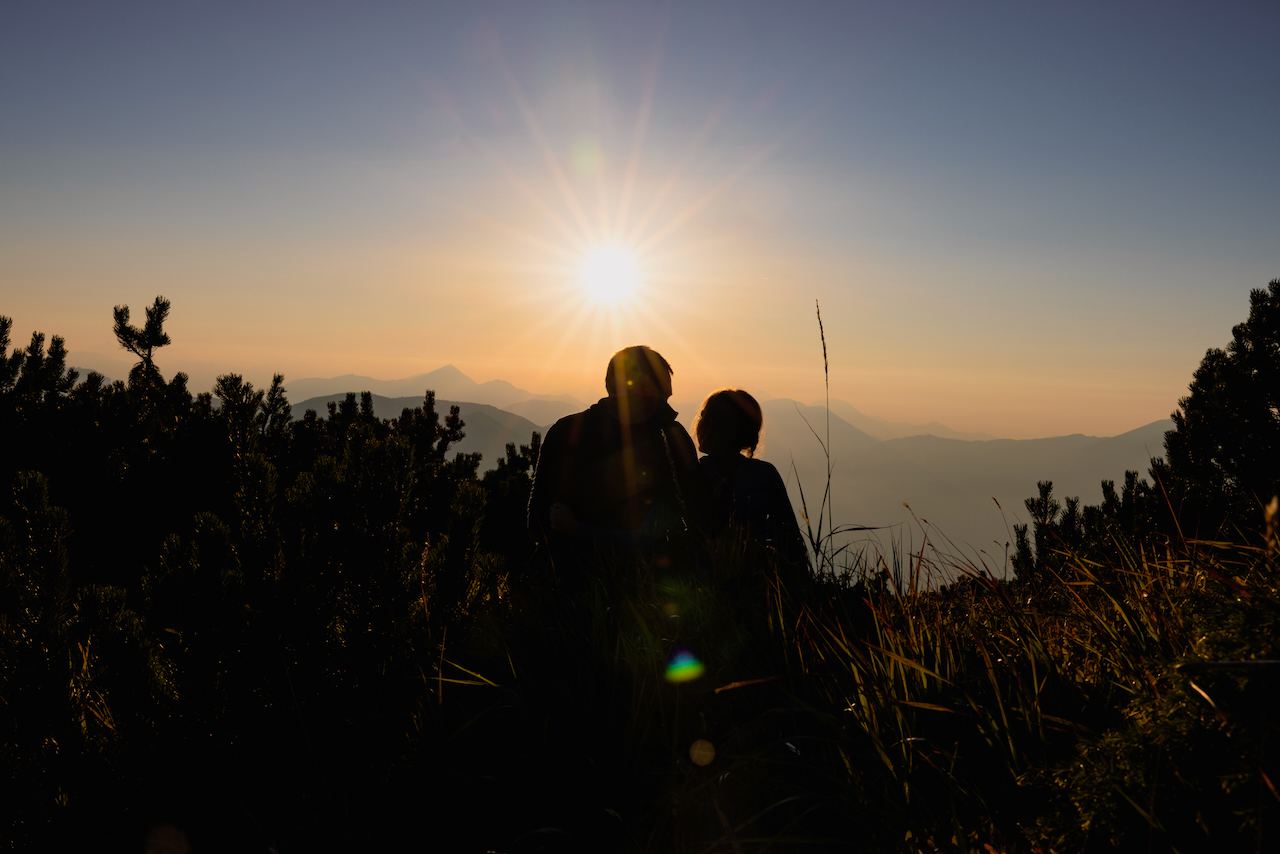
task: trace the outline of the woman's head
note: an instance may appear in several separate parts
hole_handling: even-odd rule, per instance
[[[748,457],[753,457],[758,445],[763,422],[762,408],[751,395],[743,390],[725,388],[712,393],[704,402],[695,424],[695,433],[699,450],[704,453],[715,455],[731,455],[745,450]]]

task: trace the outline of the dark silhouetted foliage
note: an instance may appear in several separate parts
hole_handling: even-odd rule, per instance
[[[513,445],[482,475],[480,455],[451,452],[466,432],[457,406],[438,414],[433,391],[393,421],[376,418],[367,391],[292,420],[283,376],[263,390],[233,373],[193,396],[182,373],[166,381],[155,358],[171,306],[157,297],[141,329],[117,306],[115,335],[140,360],[124,382],[68,370],[64,340],[39,334],[8,356],[12,321],[0,316],[0,628],[0,827],[10,848],[160,850],[159,833],[184,834],[194,850],[728,851],[787,850],[961,851],[1266,850],[1280,827],[1274,714],[1280,678],[1257,662],[1279,657],[1278,512],[1259,509],[1276,483],[1277,282],[1270,283],[1226,351],[1209,351],[1167,439],[1168,460],[1102,484],[1100,504],[1060,496],[1043,480],[1015,532],[1012,579],[924,548],[850,549],[816,536],[813,575],[728,535],[706,567],[657,560],[601,561],[573,586],[558,582],[525,536],[525,511],[542,437]],[[695,654],[706,675],[689,683],[668,679],[675,653]],[[711,765],[692,762],[695,739],[715,744]]]
[[[1280,491],[1280,279],[1275,279],[1266,290],[1252,290],[1248,320],[1234,327],[1226,349],[1209,349],[1194,375],[1188,396],[1181,399],[1173,418],[1176,427],[1165,436],[1170,489],[1177,494],[1178,512],[1187,533],[1215,539],[1223,527],[1242,520],[1254,521],[1258,510]]]

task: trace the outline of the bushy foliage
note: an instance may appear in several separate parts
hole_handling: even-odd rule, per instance
[[[181,373],[166,381],[156,360],[170,304],[158,297],[141,329],[117,306],[115,335],[141,361],[124,382],[69,371],[63,339],[39,335],[0,362],[0,488],[0,752],[6,841],[13,847],[140,846],[150,833],[189,834],[196,849],[350,850],[449,847],[480,851],[667,851],[830,850],[1010,852],[1266,850],[1280,827],[1276,741],[1279,511],[1264,499],[1275,484],[1273,373],[1277,282],[1270,283],[1226,352],[1209,351],[1167,439],[1168,460],[1103,484],[1098,505],[1055,496],[1048,480],[1025,502],[1031,524],[1017,527],[1011,579],[933,549],[833,546],[840,528],[816,515],[814,574],[730,534],[707,561],[601,559],[569,585],[539,561],[522,530],[541,437],[508,449],[482,476],[480,457],[449,452],[466,434],[458,410],[437,414],[433,392],[392,421],[375,418],[368,392],[292,421],[283,376],[264,390],[231,373],[194,396]],[[702,679],[672,682],[668,665],[677,652],[698,657]],[[694,741],[715,745],[710,765],[694,763]],[[11,322],[0,316],[0,357],[8,351]]]
[[[170,303],[157,297],[142,328],[130,326],[127,306],[115,309],[115,336],[140,361],[127,380],[109,384],[94,372],[83,382],[67,367],[64,341],[55,335],[46,353],[42,334],[4,360],[0,378],[0,443],[9,450],[0,463],[0,690],[9,834],[32,845],[53,835],[119,831],[138,821],[141,804],[170,802],[147,770],[187,766],[221,780],[227,769],[211,757],[223,751],[248,767],[279,767],[245,749],[301,727],[304,743],[282,748],[302,769],[308,766],[299,750],[327,730],[340,745],[379,714],[408,721],[430,689],[423,675],[440,667],[428,651],[450,630],[461,639],[482,610],[502,609],[509,561],[527,558],[527,539],[486,541],[481,527],[489,491],[477,476],[480,456],[448,453],[466,434],[456,406],[441,419],[432,392],[393,422],[373,418],[370,398],[351,395],[322,418],[313,412],[293,423],[282,376],[261,390],[234,373],[219,377],[211,392],[191,396],[183,374],[164,380],[155,355],[170,339],[163,329]],[[525,448],[522,466],[508,464],[492,490],[507,504],[527,486],[532,462]],[[0,352],[7,353],[11,321],[0,317]]]

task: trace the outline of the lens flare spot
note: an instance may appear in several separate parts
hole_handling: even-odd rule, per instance
[[[695,765],[702,766],[708,765],[715,759],[715,750],[714,746],[710,741],[703,739],[699,739],[692,743],[689,750],[690,759]]]
[[[603,150],[598,140],[593,137],[581,137],[573,145],[571,153],[571,161],[578,175],[584,177],[595,177],[601,170],[604,160]]]
[[[705,669],[703,665],[689,650],[679,649],[673,655],[668,665],[665,677],[668,682],[681,683],[695,680],[703,675]]]

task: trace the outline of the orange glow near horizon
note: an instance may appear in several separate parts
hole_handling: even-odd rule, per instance
[[[1152,230],[1100,238],[1077,212],[1101,210],[1088,188],[1018,177],[978,193],[947,161],[920,172],[915,161],[882,157],[864,134],[881,123],[871,102],[845,112],[845,97],[816,101],[772,71],[747,85],[738,74],[687,77],[689,54],[668,53],[657,23],[649,47],[630,28],[617,64],[507,24],[504,33],[481,21],[460,65],[445,61],[407,95],[422,128],[403,127],[388,148],[302,147],[176,150],[155,162],[146,146],[81,157],[33,150],[0,178],[7,197],[0,223],[0,313],[14,317],[13,347],[24,346],[32,331],[64,336],[74,364],[122,379],[133,366],[111,335],[111,306],[129,303],[137,313],[159,293],[172,300],[171,344],[156,357],[163,374],[188,373],[193,391],[209,390],[218,375],[234,371],[265,387],[278,372],[287,380],[355,375],[398,380],[452,365],[479,383],[500,379],[536,395],[571,395],[587,404],[603,394],[604,365],[620,347],[646,343],[676,367],[674,401],[685,415],[711,390],[726,386],[809,404],[830,396],[882,419],[1013,438],[1124,433],[1173,411],[1206,348],[1222,346],[1247,309],[1247,291],[1266,282],[1275,251],[1174,250],[1151,242]],[[813,298],[821,298],[826,338],[819,342]],[[1113,206],[1118,212],[1140,197],[1128,192]],[[1058,225],[1078,223],[1069,240]]]

